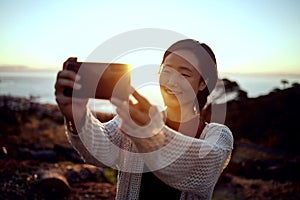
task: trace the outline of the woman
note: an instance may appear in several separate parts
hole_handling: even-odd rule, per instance
[[[201,110],[205,106],[208,96],[215,86],[217,79],[216,59],[211,49],[206,45],[191,39],[187,39],[176,42],[167,49],[163,57],[159,82],[166,109],[162,114],[143,97],[135,91],[133,95],[138,103],[124,102],[113,98],[111,102],[116,106],[117,116],[108,122],[103,123],[96,119],[86,105],[87,99],[72,99],[63,95],[63,89],[68,86],[78,90],[81,86],[76,81],[80,79],[74,72],[64,70],[58,73],[56,84],[56,99],[61,111],[65,117],[67,126],[67,134],[72,144],[86,161],[97,166],[107,165],[119,169],[118,180],[117,199],[211,199],[214,187],[222,171],[228,164],[233,146],[233,138],[229,129],[224,125],[213,123],[208,124],[204,123],[201,117]]]

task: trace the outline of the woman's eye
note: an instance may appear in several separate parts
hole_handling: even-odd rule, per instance
[[[181,74],[182,76],[187,77],[191,77],[191,75],[189,74]]]
[[[164,73],[170,73],[172,71],[170,69],[166,69],[166,68],[161,71]]]

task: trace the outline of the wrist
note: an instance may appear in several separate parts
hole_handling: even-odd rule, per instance
[[[70,120],[66,119],[66,125],[68,130],[72,133],[77,135],[78,133],[78,131],[77,130],[74,122]]]
[[[68,129],[68,130],[74,134],[78,134],[84,125],[85,123],[85,118],[87,113],[87,109],[85,109],[83,113],[82,111],[82,115],[80,115],[80,118],[78,114],[76,116],[78,117],[72,116],[74,117],[70,119],[66,117],[65,118],[66,125]]]

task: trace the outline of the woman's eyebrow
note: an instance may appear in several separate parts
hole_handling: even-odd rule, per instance
[[[188,67],[184,66],[179,66],[179,69],[188,71],[192,73],[194,72]]]
[[[189,73],[194,73],[192,69],[189,69],[191,68],[183,65],[177,67],[181,70],[185,70],[191,72]],[[177,65],[176,64],[174,65],[173,63],[165,63],[161,65],[164,67],[168,67],[175,68],[173,67]]]

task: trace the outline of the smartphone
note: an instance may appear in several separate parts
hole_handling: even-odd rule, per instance
[[[72,90],[72,88],[64,88],[64,96],[70,96],[78,98],[85,98],[106,99],[110,99],[113,97],[117,98],[121,100],[128,100],[129,98],[131,87],[131,67],[129,64],[121,63],[114,63],[92,62],[77,62],[77,57],[70,57],[65,61],[63,65],[63,69],[71,70],[80,75],[81,79],[77,82],[83,86],[78,90]]]

